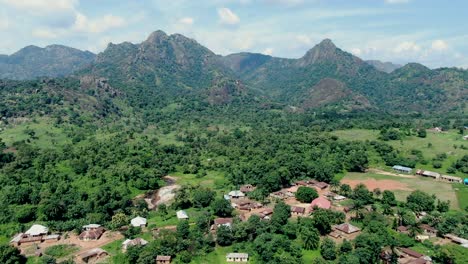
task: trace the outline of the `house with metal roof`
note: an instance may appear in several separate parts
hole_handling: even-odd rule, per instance
[[[226,256],[226,261],[229,262],[248,262],[249,256],[247,253],[228,253]]]
[[[176,215],[179,220],[184,219],[189,219],[189,217],[187,213],[185,212],[187,211],[181,210],[180,210],[176,212]]]
[[[403,173],[409,174],[413,171],[412,170],[411,168],[398,165],[396,165],[392,167],[392,169],[398,172]]]
[[[245,196],[245,194],[239,190],[235,190],[228,193],[228,194],[231,199],[235,198],[233,199],[244,198]]]
[[[37,224],[35,224],[29,228],[24,234],[27,236],[34,237],[40,236],[47,235],[49,231],[47,227]]]
[[[145,227],[147,224],[147,219],[139,216],[136,217],[132,219],[131,220],[131,225],[134,227]]]

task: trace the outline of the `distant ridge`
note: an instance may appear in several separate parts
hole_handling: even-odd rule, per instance
[[[78,70],[91,63],[96,55],[88,51],[83,51],[65,46],[59,45],[50,45],[44,48],[30,45],[9,56],[5,55],[0,55],[0,78],[17,80],[30,79],[43,76],[50,77],[57,77],[66,76],[77,70]]]

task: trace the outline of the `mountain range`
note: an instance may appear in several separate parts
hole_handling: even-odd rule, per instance
[[[184,102],[195,100],[213,105],[238,103],[263,105],[273,103],[285,108],[292,107],[300,111],[307,111],[311,109],[320,109],[339,112],[374,111],[402,114],[414,113],[423,114],[446,112],[463,112],[467,110],[468,90],[468,71],[454,68],[444,68],[432,70],[422,65],[414,63],[403,66],[375,61],[365,61],[335,46],[331,40],[326,39],[308,51],[303,57],[296,59],[279,58],[255,53],[240,53],[223,56],[217,55],[194,40],[179,34],[168,35],[161,31],[155,31],[146,40],[138,44],[129,43],[111,44],[102,52],[96,55],[88,52],[62,46],[53,45],[42,49],[31,45],[10,56],[0,56],[0,77],[10,79],[29,79],[41,76],[57,77],[68,76],[79,78],[87,77],[108,79],[109,84],[126,96],[132,106],[139,107],[163,107],[175,101]]]
[[[62,77],[68,75],[77,70],[93,62],[96,55],[88,51],[84,51],[60,45],[51,45],[44,48],[42,48],[35,46],[28,46],[9,56],[5,55],[0,55],[0,78],[5,79],[11,79],[18,80],[31,79],[42,76],[53,77]]]

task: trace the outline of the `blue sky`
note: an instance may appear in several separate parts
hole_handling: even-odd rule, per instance
[[[468,68],[468,1],[458,0],[449,1],[423,0],[197,0],[135,0],[131,1],[111,0],[0,0],[0,54],[10,54],[27,45],[33,44],[43,47],[50,44],[61,44],[96,52],[103,51],[109,42],[118,43],[125,41],[139,43],[154,31],[160,29],[170,33],[180,33],[192,38],[219,54],[226,54],[243,51],[259,52],[275,56],[293,58],[301,57],[306,51],[325,38],[331,38],[337,46],[364,59],[376,59],[398,63],[419,62],[431,67],[453,66]]]

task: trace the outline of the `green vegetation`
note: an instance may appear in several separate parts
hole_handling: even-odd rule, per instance
[[[348,173],[342,180],[366,181],[364,180],[374,179],[378,181],[383,180],[388,180],[395,181],[400,184],[397,188],[392,190],[399,201],[404,201],[409,194],[414,190],[420,190],[436,196],[439,200],[447,200],[451,201],[451,208],[455,209],[459,209],[461,208],[458,202],[459,200],[456,195],[450,183],[440,182],[429,178],[418,176],[413,177],[415,178],[405,178],[394,176],[371,173]]]
[[[71,245],[56,245],[47,248],[44,253],[47,255],[48,255],[55,258],[60,258],[65,257],[77,251],[79,249],[75,246]]]

